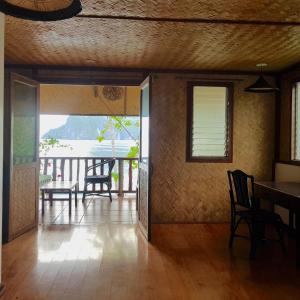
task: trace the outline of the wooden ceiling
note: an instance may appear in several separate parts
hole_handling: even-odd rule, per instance
[[[255,70],[255,65],[260,62],[267,62],[269,71],[278,71],[300,62],[300,0],[211,0],[180,0],[138,0],[134,1],[116,0],[83,0],[83,12],[73,19],[56,22],[32,22],[6,17],[6,35],[5,52],[6,62],[11,64],[102,67],[133,68],[211,70],[239,70],[248,71]]]

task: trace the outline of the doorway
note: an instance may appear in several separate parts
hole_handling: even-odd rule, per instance
[[[58,201],[46,202],[43,215],[41,202],[39,208],[39,224],[53,224],[57,225],[64,224],[84,225],[93,224],[137,224],[137,190],[140,123],[139,112],[140,92],[139,87],[115,86],[63,85],[45,85],[41,84],[40,136],[40,169],[41,184],[50,180],[60,181],[78,181],[78,206],[75,208],[73,194],[71,215],[69,215],[69,203],[58,199],[67,199],[65,194],[55,193],[54,197]],[[88,168],[106,161],[115,158],[115,164],[111,173],[112,191],[112,200],[96,195],[87,196],[83,203],[81,200]],[[102,184],[92,184],[87,187],[89,193],[101,192],[107,195],[107,187]],[[102,175],[107,173],[108,165],[91,169],[92,175]]]

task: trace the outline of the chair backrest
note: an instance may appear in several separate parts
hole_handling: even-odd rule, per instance
[[[90,166],[86,169],[86,177],[89,173],[93,172],[93,175],[101,175],[99,174],[111,177],[112,171],[115,164],[116,159],[105,159],[107,160],[103,160],[100,162]],[[108,167],[105,166],[107,165]]]
[[[229,181],[229,185],[230,189],[229,191],[232,205],[237,205],[242,206],[248,208],[254,208],[255,203],[253,203],[254,195],[254,177],[250,175],[247,175],[247,174],[240,170],[236,170],[234,171],[227,171]]]
[[[111,160],[106,161],[108,165],[108,175],[111,176],[112,171],[115,164],[116,159],[115,161],[115,159],[111,159]]]

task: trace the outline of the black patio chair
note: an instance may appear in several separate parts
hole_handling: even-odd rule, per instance
[[[115,164],[115,159],[110,159],[93,165],[87,168],[84,180],[84,190],[82,200],[82,202],[84,202],[87,195],[98,195],[111,198],[110,199],[111,202],[112,200],[111,192],[112,182],[112,171]],[[88,191],[88,186],[91,184],[104,184],[107,186],[107,191]],[[102,170],[106,171],[105,165],[109,166],[106,174],[97,174],[97,170]],[[109,195],[103,195],[108,192]]]
[[[229,190],[231,205],[231,219],[230,234],[229,247],[232,248],[234,237],[240,237],[250,239],[251,246],[249,258],[254,260],[256,253],[257,243],[262,240],[265,240],[265,225],[270,224],[274,226],[279,237],[278,241],[281,245],[284,254],[286,254],[286,249],[284,243],[284,229],[282,220],[279,214],[259,208],[259,201],[255,198],[254,191],[254,177],[245,173],[239,169],[234,171],[227,171],[229,182]],[[248,226],[249,232],[249,236],[246,236],[235,234],[239,224],[244,221]]]

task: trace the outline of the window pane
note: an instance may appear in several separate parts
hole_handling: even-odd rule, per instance
[[[294,109],[295,109],[294,118],[294,144],[294,159],[299,160],[300,160],[300,83],[297,83],[296,88],[295,100],[295,104]]]
[[[141,156],[140,158],[142,162],[147,162],[147,161],[149,157],[149,108],[150,110],[149,103],[149,85],[147,85],[142,91],[142,97],[141,95],[142,102],[141,109],[142,107],[141,116],[141,137],[140,139],[141,143],[140,148],[141,146]]]
[[[13,113],[13,161],[14,165],[30,163],[36,161],[36,146],[37,142],[36,131],[36,95],[37,91],[36,87],[31,86],[18,82],[14,82],[14,92],[15,97]]]
[[[227,157],[227,87],[203,86],[193,86],[193,110],[192,143],[192,156],[201,157]]]

